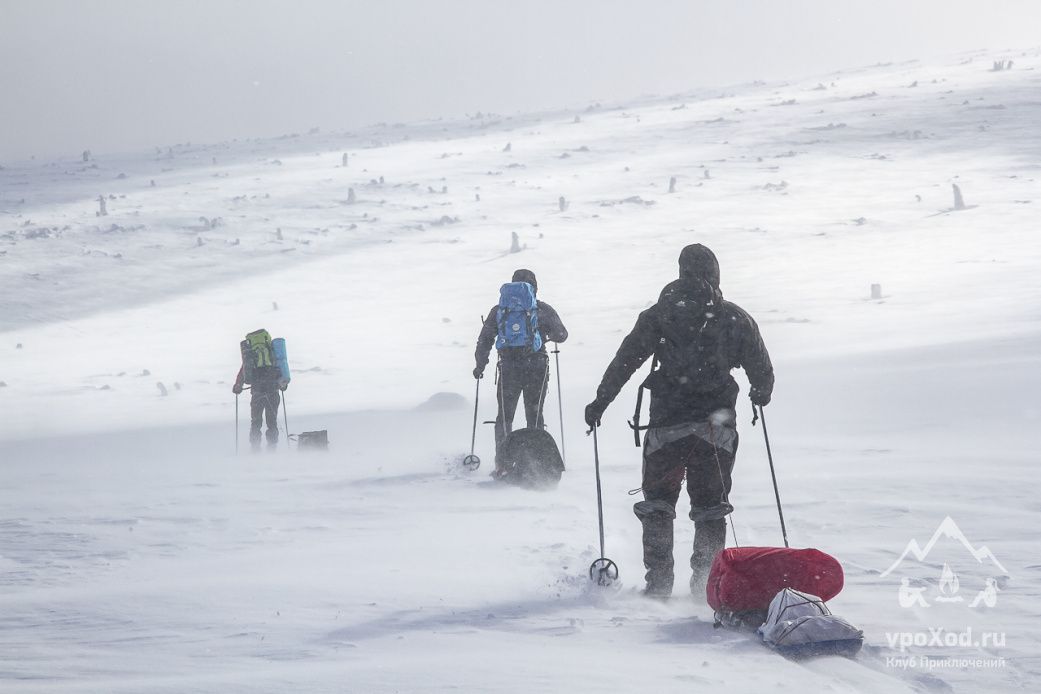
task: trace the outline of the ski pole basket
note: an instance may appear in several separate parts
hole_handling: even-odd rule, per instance
[[[598,586],[608,586],[618,579],[619,575],[619,571],[617,566],[613,560],[602,557],[596,560],[590,565],[589,572],[590,579]]]

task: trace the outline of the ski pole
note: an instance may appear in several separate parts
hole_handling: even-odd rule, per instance
[[[594,425],[591,430],[593,436],[595,469],[597,496],[600,551],[600,557],[591,564],[589,570],[590,579],[600,586],[607,586],[618,579],[619,573],[617,565],[611,560],[605,557],[605,541],[602,502],[602,495],[596,426]]]
[[[758,411],[759,417],[762,421],[765,442],[775,496],[785,548],[789,548],[789,544],[782,508],[770,445],[765,418],[765,414],[762,406],[758,406]]]
[[[478,469],[480,465],[480,458],[474,454],[477,425],[479,397],[480,377],[476,379],[474,412],[470,454],[462,459],[462,465],[468,470],[473,471]]]
[[[282,405],[284,420],[285,431],[287,447],[287,451],[290,447],[290,438],[288,425],[286,400],[285,391],[282,391]]]
[[[562,461],[566,466],[566,447],[564,437],[563,415],[562,402],[561,378],[559,356],[560,351],[558,343],[554,343],[555,347],[553,351],[555,358],[556,371],[558,390],[558,402],[560,429],[560,435],[561,457]]]
[[[239,452],[239,395],[237,392],[235,395],[235,452],[237,456]]]
[[[600,550],[600,556],[604,558],[605,552],[605,538],[602,505],[602,493],[598,449],[598,440],[595,426],[593,430],[594,452],[595,470],[597,494],[599,534]]]

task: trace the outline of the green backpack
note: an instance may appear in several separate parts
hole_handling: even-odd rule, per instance
[[[240,343],[243,365],[244,383],[251,384],[263,380],[273,380],[273,375],[277,368],[273,359],[272,346],[272,338],[266,329],[260,329],[246,335],[246,339]]]

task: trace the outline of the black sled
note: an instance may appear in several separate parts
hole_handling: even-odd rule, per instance
[[[531,489],[551,489],[557,486],[565,469],[563,461],[556,443],[552,436],[543,429],[524,428],[511,432],[502,443],[500,450],[499,472],[496,478],[503,482]]]

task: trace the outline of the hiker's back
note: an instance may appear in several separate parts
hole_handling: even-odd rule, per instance
[[[631,426],[636,430],[635,445],[640,446],[639,430],[648,429],[643,444],[642,490],[644,499],[633,506],[642,526],[646,586],[644,595],[666,599],[672,593],[674,581],[674,519],[684,477],[695,529],[689,586],[693,595],[703,595],[711,561],[725,545],[726,517],[734,510],[729,497],[738,442],[735,417],[738,386],[730,371],[743,366],[751,384],[750,399],[758,407],[768,404],[773,383],[772,367],[757,327],[747,312],[721,298],[719,265],[712,251],[699,244],[691,244],[680,251],[679,278],[665,286],[656,303],[642,312],[605,371],[594,400],[586,406],[584,420],[589,427],[600,427],[602,414],[644,362],[653,356],[652,373],[643,384],[651,390],[650,423],[646,428],[640,425],[641,388]]]
[[[721,296],[705,283],[678,280],[666,286],[661,295],[658,304],[661,338],[655,353],[659,363],[659,390],[674,390],[691,394],[707,394],[719,392],[731,382],[731,361],[728,354],[730,338],[727,312]]]
[[[528,282],[509,282],[500,287],[500,298],[496,313],[497,335],[495,345],[502,355],[522,356],[541,351],[543,346],[542,334],[539,328],[539,309],[533,288]]]

